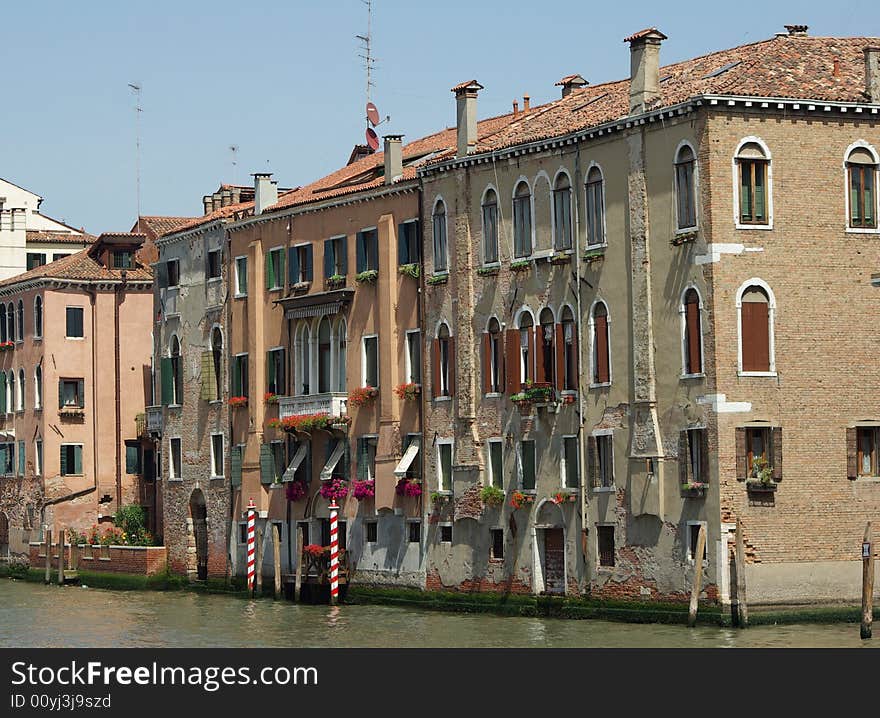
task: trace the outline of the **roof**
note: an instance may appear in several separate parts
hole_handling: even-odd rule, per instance
[[[145,224],[158,236],[171,232],[196,218],[190,217],[160,216],[140,216],[140,224]]]
[[[212,222],[223,219],[231,219],[239,212],[246,211],[252,209],[254,205],[253,201],[231,204],[209,213],[203,216],[191,218],[175,227],[164,232],[160,236],[166,236],[193,229]]]
[[[454,86],[451,90],[453,92],[458,92],[462,90],[469,89],[477,90],[484,89],[476,80],[470,80],[468,81],[462,82]]]
[[[93,243],[97,238],[93,235],[85,233],[81,234],[75,234],[67,232],[58,232],[43,230],[26,230],[26,242],[31,243],[76,244],[85,245]]]
[[[711,94],[735,96],[808,99],[860,103],[866,103],[863,47],[880,42],[880,38],[862,37],[836,38],[783,35],[660,67],[660,96],[652,109],[675,105],[697,96]],[[624,118],[629,115],[629,77],[622,80],[584,87],[573,91],[566,97],[523,114],[497,132],[477,142],[476,152],[490,151],[564,135]],[[839,60],[837,75],[834,70],[835,60]]]

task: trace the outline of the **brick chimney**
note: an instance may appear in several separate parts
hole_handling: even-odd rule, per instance
[[[869,46],[864,48],[865,66],[865,93],[871,102],[880,104],[880,46]]]
[[[203,195],[203,201],[204,215],[210,214],[213,210],[213,200],[211,195]]]
[[[278,193],[277,182],[271,180],[272,173],[254,173],[255,202],[254,213],[256,215],[262,214],[267,208],[277,203],[278,199]]]
[[[530,109],[530,95],[526,94],[523,97],[523,111],[527,113]]]
[[[630,43],[631,57],[630,102],[630,114],[637,114],[646,110],[660,96],[659,85],[659,54],[661,42],[668,37],[653,27],[634,34],[623,41]]]
[[[575,74],[564,77],[554,85],[562,87],[562,98],[568,97],[573,91],[581,88],[589,84],[580,74]]]
[[[456,95],[457,115],[457,157],[464,157],[475,147],[477,140],[477,94],[483,87],[475,79],[455,86],[451,91]]]
[[[386,185],[391,184],[403,175],[402,142],[403,135],[384,135],[384,180]]]

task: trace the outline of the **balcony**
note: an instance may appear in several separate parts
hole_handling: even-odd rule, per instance
[[[147,432],[151,435],[156,435],[161,436],[163,427],[163,406],[151,406],[146,408],[146,426]]]
[[[278,398],[279,420],[283,420],[288,417],[315,414],[328,414],[332,416],[342,416],[347,414],[347,393],[325,393],[282,397]]]

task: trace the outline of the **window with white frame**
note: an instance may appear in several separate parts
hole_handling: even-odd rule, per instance
[[[375,466],[378,437],[375,435],[365,435],[358,438],[357,447],[357,472],[359,480],[374,480],[376,476]]]
[[[0,444],[0,475],[7,476],[13,476],[15,471],[15,442],[4,442]]]
[[[856,146],[848,154],[846,158],[848,213],[848,227],[852,229],[876,229],[878,209],[876,188],[877,184],[878,164],[877,159],[869,148],[862,146]]]
[[[592,469],[594,486],[598,488],[610,488],[614,486],[613,434],[609,433],[597,434],[591,437]]]
[[[14,306],[11,302],[7,305],[6,314],[6,320],[8,335],[8,340],[13,342],[16,341],[15,312]],[[69,333],[68,331],[68,336],[73,336]]]
[[[571,185],[568,174],[560,172],[556,179],[553,194],[553,209],[554,249],[558,251],[572,249]]]
[[[484,340],[484,392],[488,394],[502,393],[503,389],[503,343],[500,323],[497,318],[493,317],[489,321]]]
[[[24,339],[25,328],[24,311],[24,305],[23,300],[19,299],[17,310],[17,341],[21,343]]]
[[[34,339],[42,338],[43,332],[43,301],[41,296],[36,296],[34,302]]]
[[[695,229],[697,224],[696,213],[696,188],[695,173],[696,161],[693,150],[690,145],[684,144],[679,149],[675,159],[675,181],[677,226],[678,230]]]
[[[83,444],[60,444],[60,473],[62,476],[69,475],[83,475]]]
[[[528,183],[524,181],[520,181],[515,190],[513,201],[513,218],[514,252],[515,259],[529,257],[532,252],[532,227],[531,204],[531,195]]]
[[[169,471],[169,479],[182,479],[182,473],[181,438],[170,438],[169,443],[169,459],[168,463]]]
[[[295,334],[295,360],[294,364],[295,374],[294,394],[299,395],[307,395],[311,393],[311,328],[307,322],[301,322]]]
[[[440,396],[442,397],[451,396],[451,380],[454,370],[452,363],[452,339],[447,325],[444,323],[439,326],[437,341],[437,349],[435,360],[438,364],[437,377],[438,385],[434,390],[435,396]]]
[[[589,169],[585,186],[587,242],[589,246],[599,246],[605,244],[605,220],[604,197],[604,179],[601,169],[594,165]]]
[[[519,442],[519,473],[520,487],[524,490],[535,490],[536,486],[537,467],[536,448],[535,440],[523,440]]]
[[[604,302],[599,301],[595,305],[591,316],[592,332],[592,384],[597,385],[605,385],[611,383],[610,340],[608,309]]]
[[[224,476],[224,437],[221,432],[220,434],[211,434],[211,456],[212,478],[220,478]]]
[[[770,184],[770,157],[763,144],[757,141],[747,140],[740,144],[735,157],[736,175],[738,199],[737,219],[738,225],[770,226],[771,189]]]
[[[446,208],[445,204],[442,200],[438,200],[434,207],[432,218],[433,238],[433,257],[434,273],[443,273],[448,272],[449,266],[449,259],[447,233],[447,221]]]
[[[18,466],[17,475],[21,477],[25,476],[26,470],[26,442],[23,440],[18,440]]]
[[[562,311],[561,318],[562,334],[563,370],[564,374],[562,388],[568,391],[577,391],[579,384],[579,377],[576,327],[571,307],[565,306]]]
[[[482,217],[483,264],[493,264],[499,262],[498,231],[498,201],[496,192],[490,188],[485,193],[481,207]]]
[[[363,339],[363,376],[364,386],[379,387],[379,351],[378,336],[365,336]]]
[[[406,348],[407,352],[406,356],[407,360],[406,364],[407,382],[417,384],[421,384],[421,337],[420,330],[408,330],[406,333]]]
[[[83,338],[84,334],[83,329],[83,307],[66,307],[66,338]],[[14,333],[14,329],[10,329],[10,340]]]
[[[248,292],[248,281],[247,256],[239,256],[235,258],[235,297],[246,297]]]
[[[35,462],[34,467],[36,476],[42,476],[43,472],[43,443],[42,439],[35,439]]]
[[[487,473],[486,485],[504,489],[503,461],[503,443],[501,438],[491,438],[486,441],[487,451],[487,459],[486,463]]]
[[[775,300],[767,285],[758,280],[750,280],[741,286],[737,294],[737,304],[739,315],[739,356],[740,372],[744,374],[771,375],[775,374],[776,368],[775,361],[774,334]]]
[[[453,439],[438,439],[437,445],[438,457],[438,470],[437,474],[438,478],[438,490],[442,492],[447,491],[452,491],[452,474],[453,452]]]
[[[568,488],[575,489],[579,487],[579,471],[580,467],[579,454],[579,444],[577,436],[563,436],[563,464],[562,469],[563,487]]]
[[[699,295],[695,289],[690,288],[685,293],[681,310],[683,319],[683,357],[684,361],[683,374],[687,376],[702,374],[703,370],[702,359],[702,338],[701,315],[701,304]]]
[[[16,411],[23,411],[25,406],[25,392],[26,382],[24,369],[20,367],[18,374],[18,390],[16,400]]]
[[[318,393],[324,393],[331,391],[332,367],[332,333],[330,320],[326,315],[319,320],[317,332],[317,351]],[[370,367],[368,362],[367,372],[369,373]],[[368,385],[375,386],[373,383]],[[378,347],[377,341],[375,346]]]
[[[533,329],[534,321],[530,312],[524,311],[520,316],[518,329],[519,329],[520,346],[519,350],[520,364],[519,368],[520,378],[520,383],[523,384],[534,380],[534,359],[533,355],[534,339],[534,333]]]

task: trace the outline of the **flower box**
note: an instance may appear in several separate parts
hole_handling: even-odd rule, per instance
[[[753,479],[746,482],[747,491],[753,493],[774,493],[777,489],[777,484],[774,482],[765,482],[757,479]]]
[[[264,396],[264,400],[266,404],[278,404],[280,398],[279,395],[271,392],[267,392]]]
[[[368,479],[366,480],[356,480],[353,484],[353,489],[352,493],[355,499],[360,501],[370,499],[375,497],[375,479]]]
[[[398,270],[399,274],[407,276],[417,280],[420,276],[420,265],[416,263],[409,263],[398,266]]]
[[[555,504],[560,505],[564,503],[575,503],[577,498],[574,493],[569,493],[560,491],[555,494],[551,499]]]
[[[322,497],[330,502],[335,501],[341,501],[345,499],[349,492],[348,484],[344,479],[338,478],[330,478],[332,479],[322,481],[322,485],[319,492]]]
[[[8,341],[0,343],[0,351],[8,351],[6,350],[12,351],[15,347],[15,343],[11,341]]]
[[[285,493],[287,501],[292,502],[297,502],[302,500],[308,496],[308,490],[306,485],[303,481],[295,480],[286,483]]]
[[[524,507],[529,507],[535,502],[535,497],[529,494],[526,494],[520,491],[516,491],[511,495],[511,499],[510,503],[511,507],[517,510]]]
[[[416,400],[421,391],[421,385],[414,383],[403,383],[394,388],[395,393],[400,399],[407,400]]]
[[[571,260],[571,255],[567,252],[557,252],[550,257],[549,260],[550,263],[556,265],[568,264]]]
[[[300,282],[293,284],[291,288],[292,292],[296,294],[303,293],[307,292],[311,286],[311,282]]]
[[[683,497],[696,498],[700,498],[704,497],[707,488],[707,484],[698,482],[681,483],[681,492]]]
[[[695,241],[698,235],[698,230],[680,233],[675,235],[670,241],[671,246],[680,246],[687,243]]]
[[[492,266],[486,266],[478,268],[476,271],[479,276],[493,276],[498,274],[500,270],[500,265],[494,265]]]
[[[268,424],[271,428],[275,428],[292,433],[307,433],[316,430],[329,430],[333,427],[341,425],[347,429],[351,422],[351,418],[347,416],[335,416],[325,413],[295,415],[280,419],[271,419]]]
[[[514,272],[525,272],[530,270],[531,266],[531,260],[527,259],[510,262],[509,269]]]
[[[489,485],[491,486],[484,486],[480,493],[480,497],[484,505],[491,507],[497,507],[503,504],[505,496],[503,490],[498,487]]]
[[[411,497],[417,497],[421,496],[422,492],[421,480],[419,479],[402,477],[396,484],[395,491],[398,496]]]
[[[605,247],[594,249],[587,249],[583,256],[583,260],[588,264],[595,262],[600,261],[604,259],[605,251]]]
[[[242,396],[236,397],[231,397],[228,401],[229,406],[235,408],[247,406],[248,402],[248,397]]]
[[[430,496],[431,503],[436,507],[439,508],[450,501],[452,498],[451,494],[447,493],[436,492],[432,492]]]
[[[448,282],[449,277],[449,273],[443,273],[441,274],[435,274],[427,278],[426,283],[432,286],[444,284]]]
[[[84,408],[76,406],[64,406],[59,409],[59,416],[76,417],[80,417],[84,416]]]
[[[374,283],[378,276],[378,270],[367,270],[360,273],[356,274],[355,279],[356,282],[361,284],[366,283]]]
[[[373,402],[378,395],[380,391],[376,388],[369,385],[352,390],[348,397],[348,402],[355,407],[361,407]]]
[[[333,275],[325,279],[325,289],[334,289],[342,287],[346,284],[346,279],[345,275]]]

